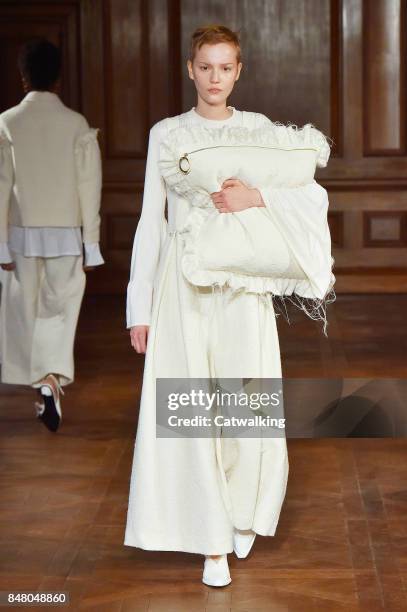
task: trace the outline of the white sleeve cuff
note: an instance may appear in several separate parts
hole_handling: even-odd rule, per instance
[[[105,262],[101,254],[99,244],[98,242],[94,243],[84,243],[85,253],[85,266],[96,266],[104,264]]]
[[[0,242],[0,264],[12,263],[13,260],[12,260],[11,256],[7,242]]]
[[[270,208],[272,205],[271,188],[263,187],[257,189],[260,192],[261,196],[266,208]]]
[[[138,282],[130,281],[127,288],[126,311],[126,325],[127,329],[137,325],[150,325],[151,317],[153,290],[153,288],[148,281],[138,279]]]

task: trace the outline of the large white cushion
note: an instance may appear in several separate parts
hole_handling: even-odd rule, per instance
[[[207,128],[202,126],[192,126],[173,129],[161,144],[159,162],[162,174],[169,188],[190,201],[193,206],[184,226],[180,231],[186,240],[182,261],[183,274],[193,285],[204,286],[226,284],[233,288],[259,293],[269,292],[279,295],[297,293],[305,297],[321,299],[332,285],[330,274],[325,288],[319,285],[317,292],[309,275],[309,268],[315,270],[315,260],[311,266],[304,265],[318,252],[313,246],[318,239],[319,227],[324,251],[330,250],[328,260],[331,265],[330,244],[327,240],[327,222],[325,213],[315,218],[316,222],[297,232],[299,241],[303,242],[303,256],[299,257],[299,249],[293,247],[293,234],[284,230],[284,223],[278,222],[269,205],[265,208],[253,207],[234,213],[219,213],[209,195],[220,189],[224,180],[233,177],[239,178],[249,186],[259,188],[289,189],[295,194],[315,183],[314,176],[316,167],[326,167],[330,152],[330,146],[325,136],[310,123],[299,129],[294,126],[271,124],[269,128],[251,129],[240,127]],[[314,215],[312,202],[298,200],[299,206],[307,206],[307,214]],[[322,253],[325,266],[328,253]],[[293,215],[292,207],[286,216]]]

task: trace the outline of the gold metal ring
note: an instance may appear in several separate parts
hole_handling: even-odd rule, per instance
[[[188,174],[190,172],[191,168],[189,159],[187,154],[184,154],[179,160],[179,167],[180,171],[184,174]],[[185,167],[185,162],[187,165],[187,167]]]

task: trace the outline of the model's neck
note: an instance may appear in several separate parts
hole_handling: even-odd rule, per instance
[[[234,113],[231,109],[227,107],[226,102],[224,105],[220,105],[216,106],[207,104],[200,100],[198,100],[195,110],[198,114],[207,119],[217,120],[221,120],[228,119]]]
[[[25,90],[26,93],[35,92],[45,93],[43,92],[51,93],[56,93],[56,90],[54,89],[47,89],[43,90],[41,89],[30,88]]]

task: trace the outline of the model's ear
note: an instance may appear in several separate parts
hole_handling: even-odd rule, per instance
[[[239,62],[238,66],[237,75],[235,81],[239,80],[240,75],[241,71],[241,70],[243,66],[242,62]]]
[[[25,76],[21,74],[21,76],[23,91],[26,93],[28,93],[29,89],[29,85],[28,81]]]
[[[192,69],[192,64],[191,60],[188,60],[187,63],[187,67],[189,75],[189,78],[192,80],[194,80],[194,77]]]

